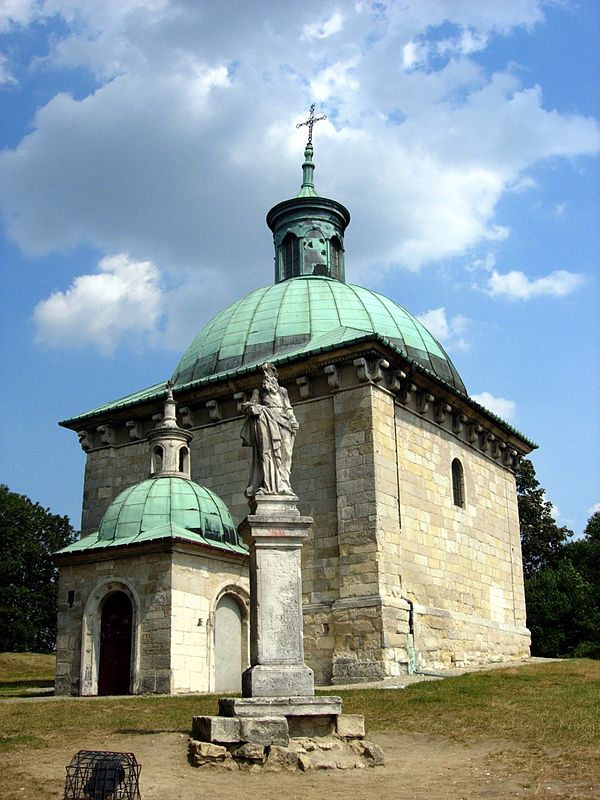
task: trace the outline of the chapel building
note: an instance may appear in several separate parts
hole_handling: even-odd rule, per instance
[[[368,681],[415,671],[520,659],[529,655],[515,477],[518,460],[535,446],[508,424],[473,401],[445,349],[409,311],[379,293],[346,283],[344,235],[351,215],[338,201],[319,196],[314,187],[313,147],[309,137],[299,194],[274,206],[266,217],[275,245],[275,284],[255,290],[219,313],[197,333],[169,379],[61,423],[77,433],[86,455],[81,540],[56,554],[60,570],[56,688],[58,694],[217,691],[239,688],[239,676],[248,663],[248,603],[247,552],[235,529],[249,511],[244,492],[249,476],[249,456],[241,441],[242,407],[262,381],[262,363],[274,363],[298,420],[291,479],[301,512],[315,519],[302,555],[305,660],[320,684]]]

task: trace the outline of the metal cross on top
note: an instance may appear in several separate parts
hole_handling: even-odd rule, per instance
[[[314,115],[315,104],[313,103],[310,107],[308,120],[297,124],[296,127],[299,128],[303,126],[308,126],[309,133],[308,138],[308,143],[312,145],[312,137],[313,127],[316,122],[321,121],[327,119],[327,115],[324,114],[316,118]]]

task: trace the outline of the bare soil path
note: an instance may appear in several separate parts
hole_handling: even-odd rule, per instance
[[[412,734],[382,734],[369,737],[384,748],[386,759],[385,767],[343,771],[320,771],[304,773],[231,772],[192,768],[187,761],[187,737],[177,733],[124,734],[99,741],[82,741],[81,749],[112,749],[134,753],[142,765],[140,784],[143,800],[190,800],[207,797],[216,800],[371,800],[471,800],[477,798],[500,800],[532,796],[527,776],[511,773],[498,756],[511,747],[509,743],[488,741],[461,744],[443,738]],[[52,747],[39,750],[24,750],[0,756],[0,796],[5,800],[31,800],[63,798],[65,768],[74,754],[71,748]]]

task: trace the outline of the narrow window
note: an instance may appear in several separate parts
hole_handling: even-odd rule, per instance
[[[282,241],[281,247],[283,266],[283,280],[299,274],[299,247],[297,238],[292,233],[288,233]]]
[[[460,460],[455,458],[452,462],[452,476],[453,498],[454,505],[461,507],[464,507],[465,503],[464,480],[464,472]]]
[[[341,247],[339,239],[335,236],[330,241],[330,255],[331,277],[339,279],[340,275]]]
[[[187,447],[182,447],[179,451],[179,471],[187,475],[188,473],[188,454],[189,452]]]
[[[163,462],[163,449],[160,445],[156,445],[152,450],[151,465],[151,472],[154,474],[162,472]]]

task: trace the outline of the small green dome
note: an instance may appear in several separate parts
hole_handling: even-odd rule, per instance
[[[463,393],[467,393],[461,378],[444,349],[419,321],[401,306],[376,292],[326,277],[301,276],[255,290],[218,314],[200,331],[182,357],[172,376],[173,384],[180,385],[218,373],[265,361],[272,357],[299,349],[309,350],[311,341],[340,329],[350,329],[355,337],[363,333],[376,333],[390,340],[409,357]],[[344,338],[340,330],[340,343]]]
[[[229,511],[221,499],[211,491],[184,477],[158,476],[143,481],[125,490],[115,498],[104,514],[98,531],[97,546],[114,540],[153,539],[153,532],[157,533],[166,527],[185,530],[217,542],[239,545],[238,535]]]

